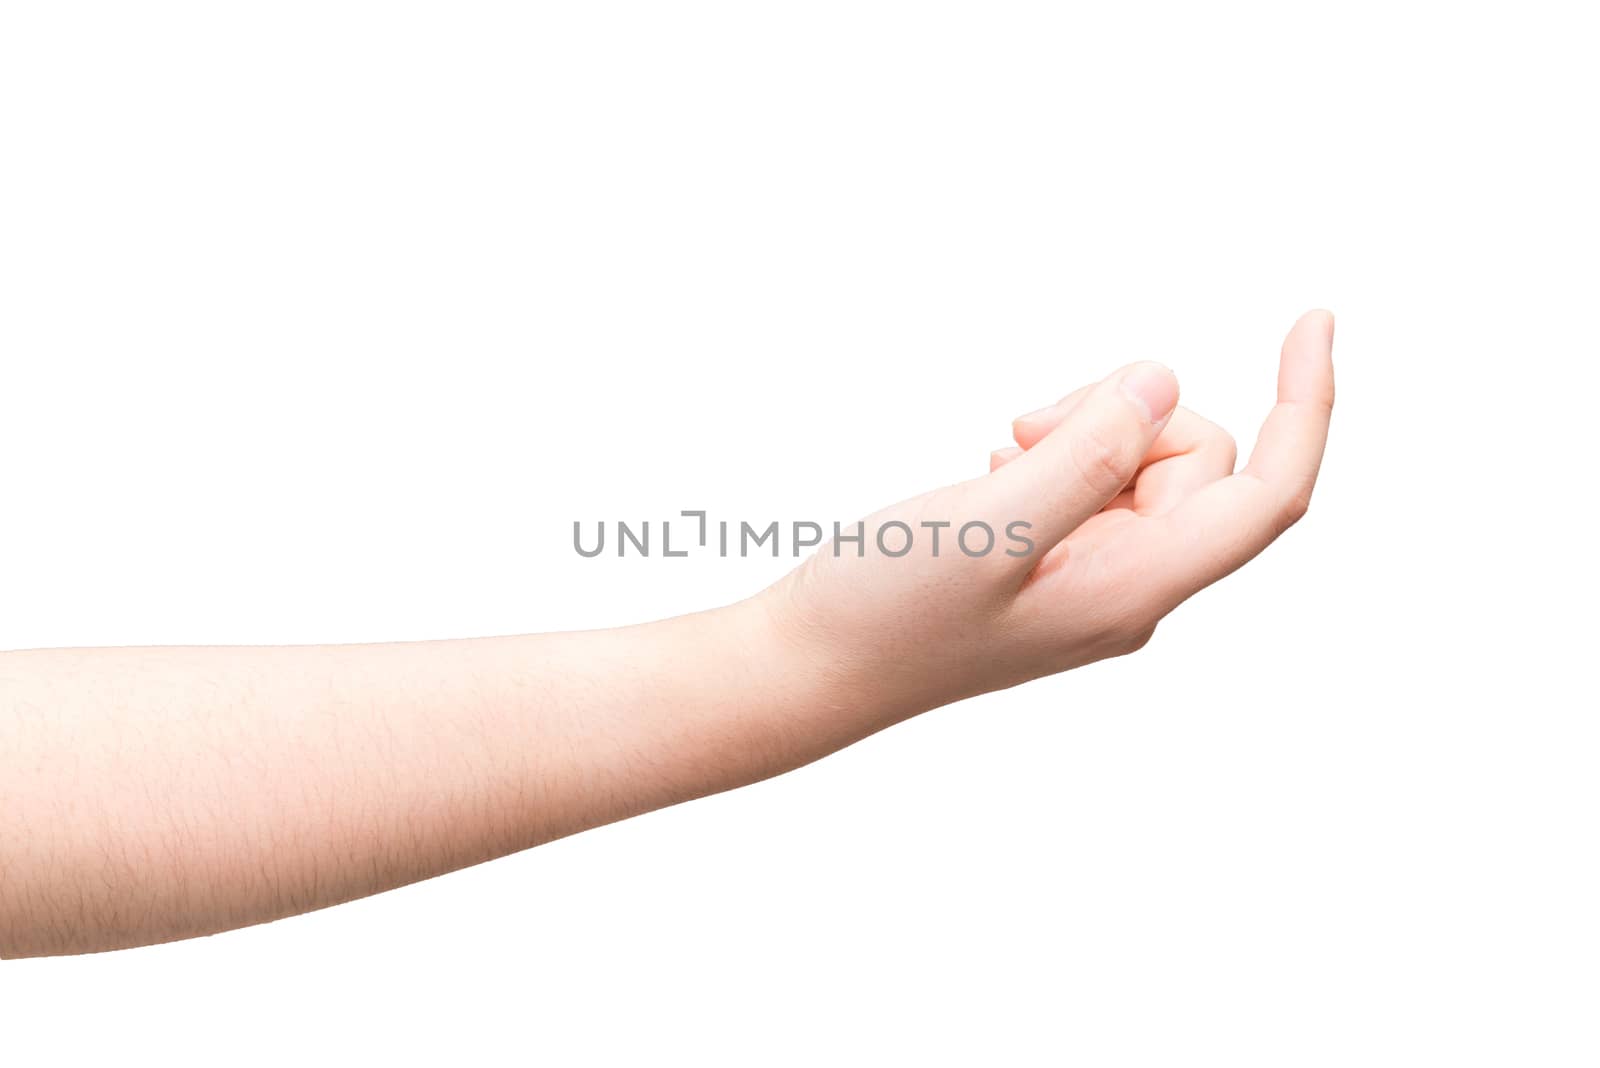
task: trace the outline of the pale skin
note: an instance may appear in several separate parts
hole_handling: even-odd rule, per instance
[[[1245,467],[1235,473],[1235,444],[1221,429],[1179,406],[1174,377],[1158,364],[1135,364],[1013,423],[1015,445],[992,454],[990,473],[895,505],[867,521],[1028,523],[1035,551],[1021,556],[930,551],[925,538],[900,559],[824,548],[779,582],[744,602],[694,615],[612,630],[389,645],[24,650],[0,654],[0,957],[95,952],[209,934],[336,904],[790,770],[930,708],[1136,650],[1178,603],[1247,562],[1305,513],[1321,462],[1333,401],[1332,316],[1315,311],[1299,319],[1282,346],[1277,398]]]

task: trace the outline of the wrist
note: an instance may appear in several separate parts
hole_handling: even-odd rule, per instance
[[[843,633],[797,595],[796,584],[803,581],[803,570],[791,573],[778,583],[726,609],[744,637],[739,650],[771,702],[783,708],[788,730],[800,732],[811,743],[806,760],[815,759],[926,709],[906,700],[892,682],[894,671],[882,662],[882,653],[871,640]]]

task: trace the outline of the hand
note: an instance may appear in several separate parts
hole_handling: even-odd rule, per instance
[[[1305,513],[1320,466],[1334,397],[1331,314],[1316,310],[1299,319],[1282,346],[1277,401],[1242,472],[1234,473],[1235,445],[1224,430],[1177,405],[1178,385],[1170,372],[1155,363],[1134,364],[1014,423],[1016,446],[993,453],[989,475],[913,498],[864,520],[863,543],[829,544],[760,598],[805,657],[807,669],[830,683],[830,691],[888,723],[934,706],[1140,649],[1163,617],[1188,597],[1246,563]],[[965,548],[956,542],[959,529],[972,522]]]

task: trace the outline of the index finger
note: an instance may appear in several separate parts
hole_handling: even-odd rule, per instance
[[[1285,339],[1280,358],[1277,402],[1264,423],[1244,473],[1258,478],[1280,494],[1288,494],[1287,505],[1307,505],[1320,468],[1329,428],[1335,392],[1332,360],[1333,314],[1320,309],[1303,315]]]
[[[1157,595],[1167,609],[1248,562],[1305,513],[1322,461],[1335,396],[1332,358],[1333,316],[1321,309],[1302,316],[1285,338],[1280,359],[1277,402],[1264,422],[1246,467],[1240,472],[1204,487],[1171,512],[1142,521],[1138,535],[1130,530],[1128,549],[1145,573],[1159,578]]]

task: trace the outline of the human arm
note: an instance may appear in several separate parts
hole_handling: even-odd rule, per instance
[[[1330,316],[1313,312],[1298,323],[1283,346],[1278,399],[1247,467],[1235,475],[1228,437],[1174,403],[1177,385],[1163,369],[1138,364],[1015,425],[1019,448],[997,455],[992,473],[903,502],[864,521],[869,532],[888,522],[982,522],[999,532],[1021,523],[1035,549],[1023,555],[950,551],[935,557],[926,538],[904,557],[822,550],[777,584],[744,602],[708,612],[618,630],[386,645],[39,650],[0,654],[0,956],[95,951],[199,935],[303,912],[442,873],[621,818],[759,780],[809,762],[926,709],[1135,649],[1178,602],[1247,561],[1303,513],[1321,458],[1333,396]]]

